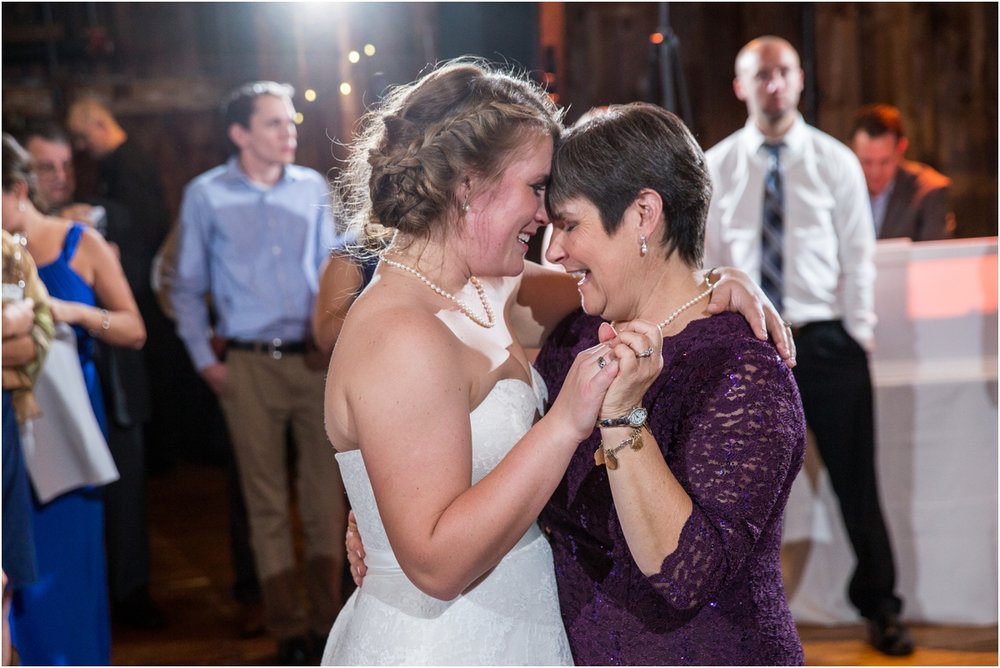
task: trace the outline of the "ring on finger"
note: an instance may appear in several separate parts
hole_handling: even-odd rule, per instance
[[[637,358],[646,358],[651,357],[654,351],[653,347],[649,347],[637,354]]]
[[[783,325],[787,328],[792,328],[792,323],[788,321],[783,321]]]
[[[604,356],[599,356],[597,360],[597,364],[600,369],[604,369],[608,362]]]

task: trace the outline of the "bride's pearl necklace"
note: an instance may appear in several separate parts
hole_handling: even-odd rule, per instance
[[[680,315],[684,311],[697,303],[712,293],[715,286],[710,280],[709,276],[706,274],[705,283],[708,286],[706,290],[693,298],[676,309],[662,321],[657,325],[661,331]]]
[[[465,315],[475,323],[484,328],[492,328],[495,324],[494,313],[486,297],[485,292],[477,276],[471,276],[470,281],[475,288],[486,314],[486,320],[482,319],[479,315],[473,312],[470,306],[433,282],[415,268],[382,256],[381,260],[392,267],[408,272],[416,277],[438,294],[454,302]]]

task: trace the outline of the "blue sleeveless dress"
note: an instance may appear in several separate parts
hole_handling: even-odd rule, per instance
[[[12,638],[24,665],[110,665],[110,620],[104,545],[103,494],[101,488],[79,488],[41,505],[33,498],[32,519],[35,536],[38,576],[35,584],[15,592],[11,624]],[[38,267],[38,274],[52,296],[64,300],[96,305],[93,289],[69,266],[86,226],[75,222],[66,236],[60,256],[50,264]],[[93,360],[94,341],[84,328],[74,326],[85,384],[98,422],[106,436],[107,424],[99,380]]]

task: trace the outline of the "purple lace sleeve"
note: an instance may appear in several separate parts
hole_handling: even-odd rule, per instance
[[[689,617],[711,601],[717,592],[732,585],[732,578],[745,576],[742,567],[763,533],[763,523],[775,516],[775,506],[783,507],[791,481],[801,467],[803,434],[800,401],[789,372],[773,363],[773,350],[753,345],[734,354],[731,349],[702,349],[689,377],[702,377],[704,381],[689,389],[701,398],[688,408],[688,414],[682,417],[683,429],[656,434],[661,447],[683,433],[684,442],[678,465],[670,466],[693,500],[693,512],[681,532],[677,549],[665,558],[660,571],[648,580],[682,619]]]

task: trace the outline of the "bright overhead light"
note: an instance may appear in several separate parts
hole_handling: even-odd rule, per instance
[[[340,91],[342,95],[350,95],[352,88],[350,83],[344,82],[340,84]]]
[[[298,125],[302,124],[304,120],[304,116],[303,116],[302,112],[296,112],[294,119],[294,122]]]
[[[352,63],[357,63],[360,59],[360,55],[358,51],[353,50],[348,53],[348,60]]]
[[[373,56],[376,52],[375,46],[371,44],[366,44],[363,48],[365,55],[369,56]]]
[[[317,98],[317,92],[313,89],[310,88],[305,90],[303,94],[306,101],[311,102],[315,101]]]

